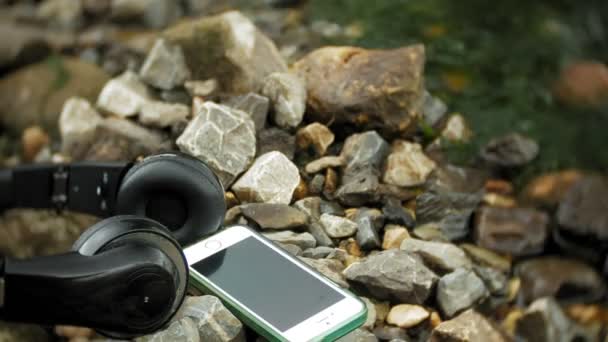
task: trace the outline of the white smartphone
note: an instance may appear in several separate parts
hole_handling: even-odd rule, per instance
[[[355,296],[337,285],[250,228],[243,226],[234,226],[184,249],[190,268],[190,281],[192,286],[202,292],[218,296],[235,315],[260,334],[272,341],[332,341],[361,326],[366,319],[367,311],[365,304]]]

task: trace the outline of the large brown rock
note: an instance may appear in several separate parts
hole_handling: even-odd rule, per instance
[[[333,118],[336,122],[367,123],[374,124],[391,129],[406,130],[415,121],[422,103],[424,83],[423,78],[425,59],[424,45],[414,45],[392,50],[370,50],[354,47],[327,47],[316,50],[294,64],[295,70],[306,80],[308,91],[308,105],[315,113],[320,122],[330,122]]]
[[[453,319],[439,324],[433,331],[429,340],[431,342],[470,342],[485,341],[502,342],[511,341],[496,326],[495,324],[473,310],[468,310]]]

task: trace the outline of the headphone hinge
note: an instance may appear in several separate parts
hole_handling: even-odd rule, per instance
[[[53,172],[52,179],[53,177],[51,202],[57,211],[61,212],[66,206],[68,202],[68,184],[69,172],[65,166],[60,166]]]

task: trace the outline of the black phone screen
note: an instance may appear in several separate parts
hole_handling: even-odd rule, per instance
[[[344,295],[325,284],[252,236],[237,243],[192,265],[194,269],[206,277],[213,283],[282,332],[287,330],[315,314],[344,299]]]

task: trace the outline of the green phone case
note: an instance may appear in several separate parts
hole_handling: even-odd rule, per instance
[[[236,315],[239,319],[258,333],[270,341],[288,341],[282,337],[271,327],[260,321],[249,313],[242,305],[223,295],[222,292],[217,290],[215,285],[210,282],[191,267],[190,272],[190,286],[194,289],[202,293],[216,296],[221,299],[231,312]],[[334,341],[339,338],[358,328],[366,321],[367,315],[367,308],[362,301],[363,310],[353,315],[351,319],[346,320],[343,324],[338,326],[311,340],[312,341]],[[298,259],[288,254],[288,258],[298,264],[313,271],[317,274],[321,274]],[[267,241],[269,240],[254,232],[256,236],[258,236]],[[336,284],[324,276],[323,277],[333,284]],[[348,293],[350,291],[342,289]]]

